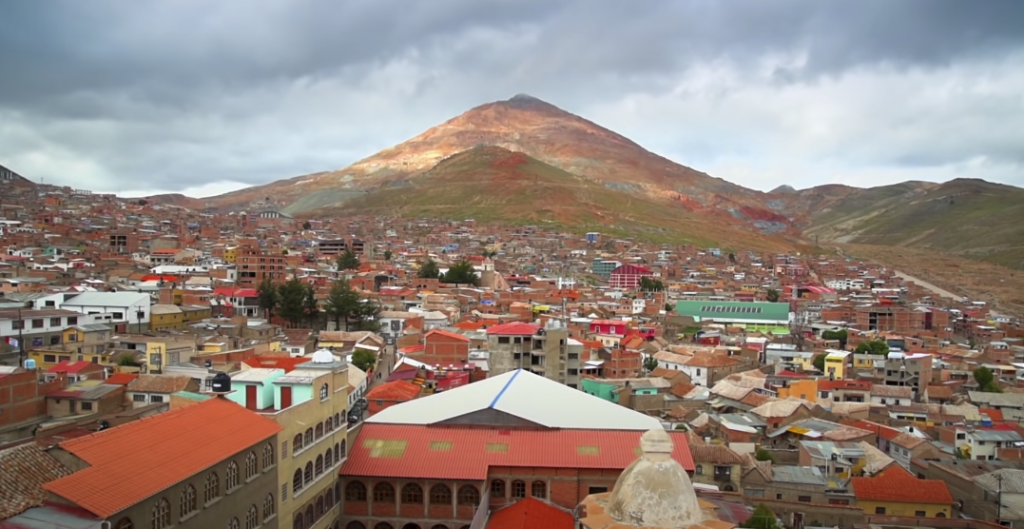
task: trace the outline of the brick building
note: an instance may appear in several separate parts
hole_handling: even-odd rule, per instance
[[[25,437],[32,427],[46,419],[46,395],[64,389],[68,383],[63,375],[45,383],[41,383],[35,370],[27,370],[0,365],[0,444]]]
[[[450,366],[448,365],[460,366],[468,362],[471,340],[463,335],[439,329],[434,329],[424,334],[423,343],[424,347],[422,352],[411,355],[414,359],[429,365]]]
[[[480,506],[494,510],[526,498],[535,498],[571,511],[588,495],[610,491],[621,472],[635,460],[641,435],[649,429],[662,429],[658,420],[570,388],[521,369],[486,380],[392,407],[366,420],[340,473],[342,482],[342,526],[348,529],[399,528],[408,527],[458,529],[469,528]],[[676,446],[672,455],[690,473],[694,467],[685,435],[671,434]]]

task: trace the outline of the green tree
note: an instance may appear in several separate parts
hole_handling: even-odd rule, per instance
[[[665,290],[664,284],[660,280],[646,277],[642,277],[639,282],[638,288],[642,291],[648,291],[659,292]]]
[[[357,303],[356,309],[354,314],[356,321],[357,330],[378,333],[380,332],[380,316],[381,308],[375,301],[368,299]]]
[[[294,325],[297,325],[306,319],[305,300],[306,288],[304,283],[299,279],[294,277],[287,282],[280,285],[278,289],[279,295],[279,306],[278,311],[279,315]]]
[[[835,340],[839,342],[840,348],[845,350],[848,339],[848,332],[844,329],[839,330],[827,330],[822,333],[822,338],[826,340]]]
[[[383,256],[384,260],[390,262],[393,256],[393,252],[389,249],[388,249],[383,252]]]
[[[643,362],[643,367],[647,373],[649,373],[656,369],[659,365],[657,360],[652,356],[646,356]]]
[[[730,252],[728,255],[728,258],[731,263],[735,263],[736,261],[736,257],[734,253]]]
[[[319,301],[317,297],[317,290],[311,283],[305,283],[304,300],[304,310],[308,319],[311,328],[315,328],[320,315]]]
[[[767,301],[772,302],[778,302],[780,298],[780,292],[775,289],[769,289],[766,293],[766,297]]]
[[[269,321],[273,316],[279,304],[279,292],[270,277],[265,277],[260,283],[257,288],[258,304],[259,308],[264,312],[265,317]]]
[[[755,454],[755,459],[759,461],[767,461],[774,462],[774,458],[770,452],[763,448],[758,448]]]
[[[825,368],[825,364],[826,356],[825,354],[820,354],[815,356],[812,362],[813,367],[820,371],[824,372]]]
[[[308,221],[304,221],[302,225],[302,229],[307,231],[311,229],[312,226],[310,222],[307,220]]]
[[[882,340],[872,340],[859,343],[854,353],[861,354],[886,355],[889,353],[890,349],[887,343]]]
[[[776,516],[772,510],[763,504],[759,504],[754,510],[750,518],[740,526],[744,528],[757,529],[781,529]]]
[[[982,392],[993,393],[1002,393],[1002,389],[995,381],[994,373],[989,369],[983,366],[973,371],[973,377]]]
[[[377,358],[376,353],[367,349],[357,348],[353,353],[351,363],[360,369],[365,372],[376,366]]]
[[[663,309],[667,312],[665,313],[670,313],[674,311],[675,307],[671,304],[670,303],[666,303]]]
[[[342,330],[341,321],[345,321],[345,330],[348,330],[348,321],[355,313],[357,304],[359,303],[359,296],[351,287],[347,280],[342,279],[335,282],[332,286],[325,301],[325,313],[335,321],[335,330]]]
[[[339,255],[336,262],[338,270],[355,270],[359,268],[360,264],[358,256],[350,249]]]
[[[444,283],[465,284],[470,284],[475,286],[479,284],[479,279],[472,265],[469,261],[464,260],[451,266],[442,279]]]
[[[428,258],[425,262],[421,264],[417,274],[419,278],[438,278],[440,275],[440,271],[436,262],[432,259]]]
[[[495,250],[489,250],[485,248],[480,253],[482,257],[487,258],[492,258],[496,256],[498,252]]]

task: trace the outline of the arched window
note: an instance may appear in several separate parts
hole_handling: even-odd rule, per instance
[[[303,514],[300,512],[295,515],[293,522],[293,529],[305,529],[304,519]]]
[[[180,517],[184,518],[193,512],[197,510],[197,493],[195,488],[189,483],[182,491],[180,501]]]
[[[937,514],[936,512],[936,517],[939,518],[945,518],[946,516],[946,514],[942,512],[938,512]]]
[[[302,434],[297,434],[293,439],[293,455],[297,454],[303,447],[303,438]]]
[[[511,489],[512,495],[511,493],[512,498],[520,499],[526,497],[526,485],[524,481],[520,480],[514,480],[512,483]]]
[[[335,422],[337,428],[339,428],[343,425],[340,419],[341,418],[341,414],[339,413],[335,413],[334,418],[334,424]]]
[[[346,485],[345,492],[345,500],[348,501],[364,502],[367,498],[367,491],[365,485],[359,481],[351,481]]]
[[[346,525],[346,529],[366,529],[366,525],[361,522],[357,521],[351,521]]]
[[[492,497],[501,498],[506,498],[506,485],[504,480],[495,479],[491,481],[490,488],[490,493]]]
[[[324,495],[325,510],[329,511],[334,506],[335,502],[333,488],[328,488]]]
[[[414,523],[407,523],[401,527],[403,528],[401,529],[421,529],[419,525]]]
[[[318,439],[324,436],[324,427],[323,423],[318,423],[315,428],[315,438]]]
[[[256,476],[258,472],[257,457],[255,452],[250,451],[246,457],[245,466],[246,464],[246,473],[245,477],[247,481],[251,479]]]
[[[226,478],[226,490],[231,491],[239,486],[239,470],[237,464],[232,460],[227,467]]]
[[[336,444],[336,449],[335,451],[338,456],[339,460],[345,458],[347,454],[346,440],[342,440],[339,447]]]
[[[325,421],[325,431],[327,432],[331,432],[334,428],[333,418],[332,417],[328,417]]]
[[[276,512],[276,506],[274,498],[274,494],[270,493],[265,498],[263,506],[263,521],[265,522],[275,516]]]
[[[327,383],[323,383],[320,389],[320,400],[323,401],[327,400],[329,397],[329,387]]]
[[[389,483],[383,482],[379,482],[374,486],[373,493],[373,500],[375,503],[394,502],[395,498],[395,490]]]
[[[546,499],[546,482],[538,480],[532,483],[531,488],[531,496],[542,499]]]
[[[313,428],[307,428],[304,435],[304,445],[308,446],[312,444],[314,439],[314,432]]]
[[[465,485],[460,487],[458,491],[457,501],[459,505],[468,505],[477,506],[480,502],[480,494],[477,488],[471,485]]]
[[[433,526],[432,525],[431,529],[448,529],[448,527],[442,524],[437,524]]]
[[[313,462],[308,462],[305,467],[304,472],[304,484],[308,484],[312,481],[314,476],[313,471]]]
[[[211,472],[206,479],[204,487],[204,503],[207,504],[220,496],[219,487],[219,479],[216,472]]]
[[[296,470],[293,476],[293,494],[298,491],[302,489],[303,483],[303,475],[301,469],[296,469]]]
[[[239,521],[237,517],[234,517],[229,520],[228,525],[228,529],[240,529],[240,526]]]
[[[440,505],[450,505],[452,498],[451,490],[448,486],[441,484],[434,484],[430,490],[430,503]]]
[[[324,459],[322,455],[318,455],[315,461],[315,475],[318,476],[322,475],[324,471]]]
[[[328,448],[324,456],[324,463],[326,468],[330,468],[334,464],[333,457],[333,452],[331,448]]]
[[[130,518],[125,517],[120,519],[115,525],[114,523],[113,529],[134,529],[134,524]]]
[[[374,529],[394,529],[392,525],[390,523],[386,522],[378,522],[374,527]]]
[[[163,529],[171,525],[170,503],[164,498],[160,498],[154,505],[152,512],[152,529]]]
[[[402,488],[402,503],[407,504],[423,504],[423,492],[421,487],[417,484],[409,483]]]
[[[314,508],[312,505],[308,505],[305,511],[305,522],[307,526],[311,528],[314,524],[316,519],[314,516]]]
[[[246,517],[246,529],[255,529],[260,525],[259,520],[259,512],[255,504],[252,504],[247,512]]]
[[[265,470],[269,468],[275,464],[274,448],[273,443],[268,442],[264,447],[262,456],[263,458],[263,469]]]
[[[321,496],[316,499],[315,505],[315,519],[319,520],[324,515],[325,511],[325,507],[324,498]]]

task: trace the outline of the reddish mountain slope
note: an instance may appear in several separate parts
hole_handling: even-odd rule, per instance
[[[536,98],[520,95],[511,99],[478,106],[399,145],[382,151],[343,169],[284,180],[212,198],[210,202],[220,208],[244,208],[254,201],[274,196],[279,207],[293,214],[331,207],[378,190],[408,184],[449,156],[483,145],[524,153],[540,161],[604,186],[625,196],[636,196],[661,203],[681,205],[688,211],[718,217],[732,224],[756,227],[759,231],[774,232],[785,231],[790,224],[786,218],[764,205],[766,194],[744,188],[671,161],[648,151],[624,137]]]

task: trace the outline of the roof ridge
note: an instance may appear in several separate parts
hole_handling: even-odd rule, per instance
[[[143,425],[148,425],[148,422],[158,418],[162,418],[166,421],[166,417],[178,415],[185,411],[200,406],[207,405],[211,402],[219,400],[215,398],[199,402],[196,404],[176,409],[171,409],[165,412],[159,413],[137,419],[115,427],[96,431],[90,434],[65,441],[57,445],[63,448],[73,447],[86,441],[101,436],[111,435],[118,428],[138,429]]]
[[[523,370],[521,369],[517,369],[497,394],[488,406],[488,408],[495,409],[495,407],[498,403],[501,398],[511,385],[516,378]]]

